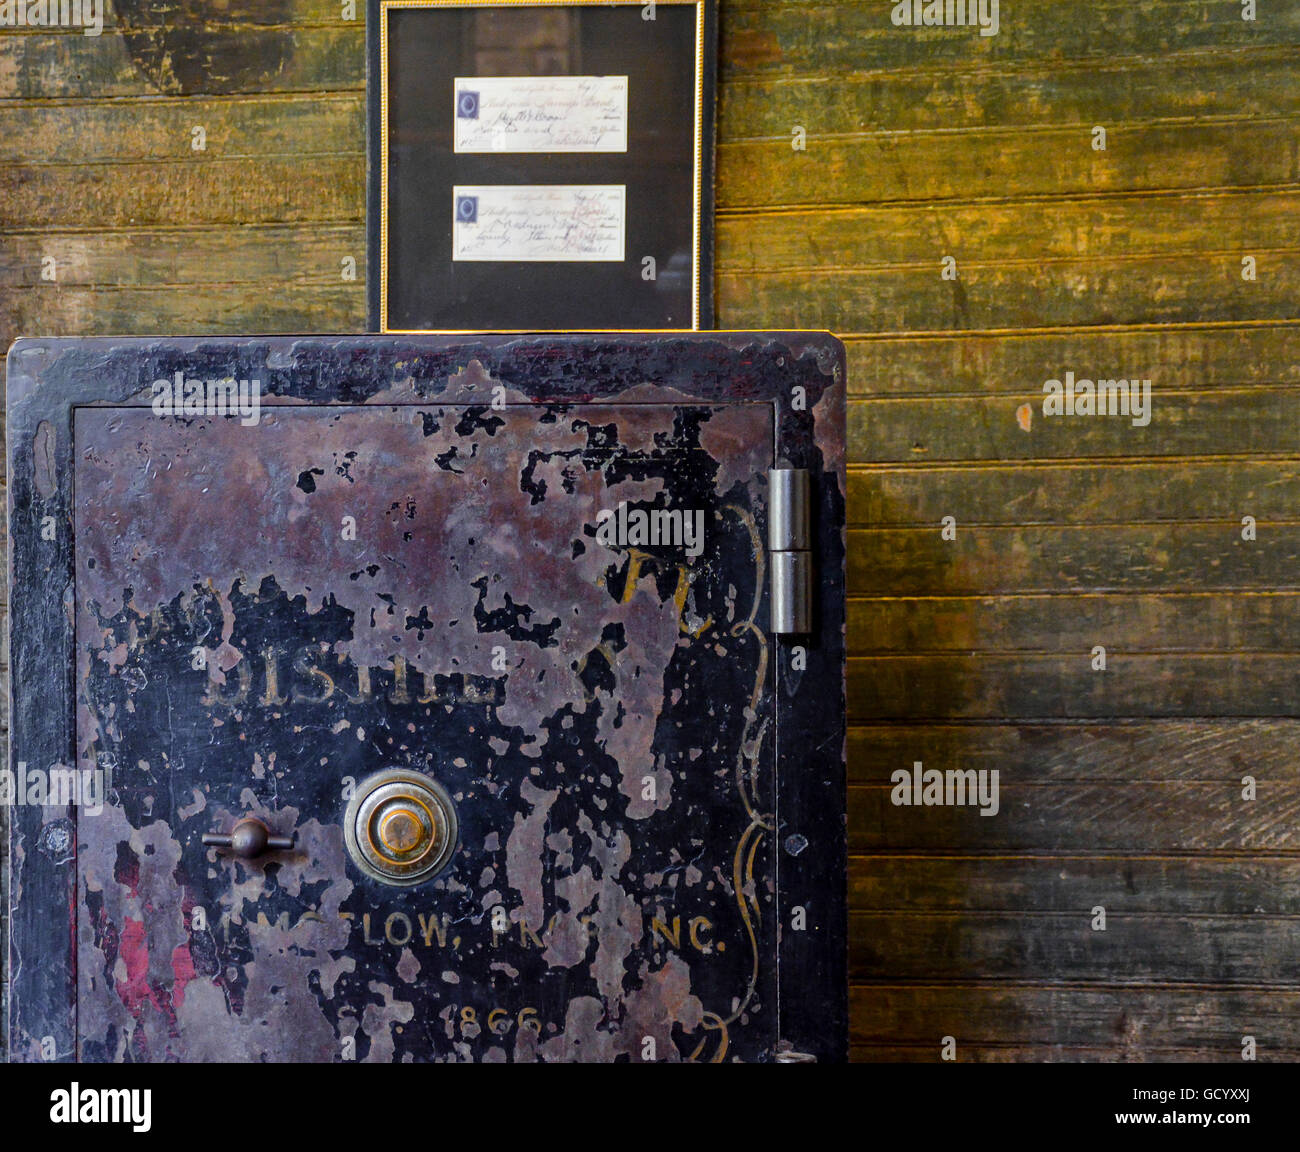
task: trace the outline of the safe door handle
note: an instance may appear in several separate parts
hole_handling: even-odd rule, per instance
[[[253,859],[267,851],[286,850],[294,846],[294,836],[272,835],[266,825],[255,818],[247,817],[238,821],[229,834],[211,833],[203,834],[201,841],[203,845],[232,849],[236,854],[246,859]]]

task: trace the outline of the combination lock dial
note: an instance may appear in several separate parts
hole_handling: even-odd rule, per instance
[[[414,771],[394,768],[382,771],[362,781],[348,804],[344,821],[346,847],[354,863],[367,875],[388,885],[411,886],[429,880],[446,865],[457,843],[457,821],[451,797],[435,780]]]

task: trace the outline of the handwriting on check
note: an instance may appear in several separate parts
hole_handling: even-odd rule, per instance
[[[529,152],[627,152],[627,76],[589,77],[497,77],[457,78],[454,82],[455,153]]]
[[[453,259],[460,261],[620,261],[624,260],[625,185],[524,185],[520,186],[456,186],[453,190]]]

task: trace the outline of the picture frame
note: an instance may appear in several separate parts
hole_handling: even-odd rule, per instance
[[[547,331],[687,331],[713,328],[713,195],[717,31],[716,0],[531,0],[527,3],[468,0],[368,0],[368,309],[370,330],[377,333]]]

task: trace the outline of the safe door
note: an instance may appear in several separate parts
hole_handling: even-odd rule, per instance
[[[833,430],[843,370],[827,337],[802,345],[769,337],[383,341],[29,342],[10,355],[19,419],[11,424],[14,564],[14,782],[47,784],[42,803],[14,806],[11,1042],[14,1058],[102,1061],[751,1061],[843,1058],[842,550],[842,500]]]

